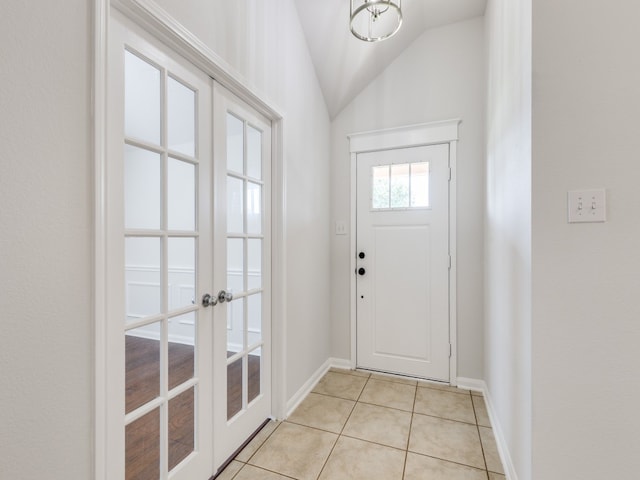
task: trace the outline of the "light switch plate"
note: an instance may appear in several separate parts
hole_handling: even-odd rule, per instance
[[[335,234],[338,235],[346,235],[347,233],[346,226],[346,222],[341,221],[337,221],[336,223],[335,221]]]
[[[592,189],[590,190],[577,190],[568,192],[568,223],[597,222],[606,222],[606,193],[605,189]]]

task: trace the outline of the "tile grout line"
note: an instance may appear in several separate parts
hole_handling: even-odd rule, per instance
[[[247,463],[245,466],[247,465],[254,468],[264,471],[269,472],[288,479],[297,480],[295,477],[292,477],[283,473],[268,469],[260,466],[252,465]],[[238,476],[238,474],[243,470],[241,469],[231,480],[232,480]]]
[[[472,423],[454,419],[447,417],[430,414],[428,414],[417,412],[412,412],[418,415],[448,421],[470,426],[478,426],[477,423]]]
[[[405,476],[408,457],[410,440],[412,431],[413,421],[415,411],[415,407],[417,399],[418,387],[416,383],[412,408],[408,435],[406,444],[405,457],[402,474],[402,479],[404,480]]]
[[[424,453],[417,452],[409,450],[408,452],[421,457],[426,457],[444,462],[450,464],[452,464],[468,468],[489,474],[489,472],[485,469],[472,465],[453,460],[450,459]],[[496,473],[495,471],[490,473]]]
[[[315,479],[318,480],[322,474],[337,444],[341,437],[345,427],[352,415],[364,390],[370,379],[371,375],[369,375],[366,380],[360,392],[357,397],[351,410],[345,422],[337,436],[329,454],[325,460],[320,471]],[[350,375],[354,377],[359,377],[354,375]],[[365,378],[364,376],[359,378]],[[335,398],[340,398],[338,397],[332,397]]]
[[[483,458],[483,459],[485,466],[485,470],[487,477],[488,480],[489,478],[489,474],[486,456],[483,443],[482,441],[482,437],[480,433],[480,428],[478,424],[478,416],[476,410],[475,404],[473,401],[473,396],[471,393],[470,395],[472,406],[476,420],[476,427],[477,431]]]
[[[359,399],[361,395],[359,395],[358,400],[356,400],[349,398],[341,397],[334,395],[323,393],[312,391],[311,393],[331,398],[350,401],[354,401],[358,403],[375,406],[383,408],[386,408],[401,412],[410,413],[412,412],[409,410],[405,410],[395,407],[385,405],[381,405],[365,401]],[[467,422],[460,422],[463,423],[469,423]],[[409,384],[404,386],[410,386]]]

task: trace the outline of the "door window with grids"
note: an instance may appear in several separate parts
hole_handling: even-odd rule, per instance
[[[416,163],[391,164],[371,167],[372,188],[371,205],[372,210],[382,210],[412,208],[429,208],[429,162],[419,162]]]

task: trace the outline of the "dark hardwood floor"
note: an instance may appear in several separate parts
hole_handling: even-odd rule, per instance
[[[160,391],[160,354],[159,341],[126,335],[126,395],[125,408],[128,413],[157,397]],[[159,479],[160,439],[160,414],[158,408],[126,426],[126,480],[155,480]],[[194,388],[184,392],[171,400],[168,407],[169,423],[169,471],[194,450],[194,424],[195,420],[194,407]],[[169,362],[169,389],[174,388],[192,377],[194,373],[194,350],[192,346],[169,342],[168,358]],[[237,361],[227,367],[227,414],[229,419],[242,409],[242,368],[241,361]],[[249,402],[260,394],[260,356],[248,355],[248,396]],[[228,356],[234,354],[228,351]]]

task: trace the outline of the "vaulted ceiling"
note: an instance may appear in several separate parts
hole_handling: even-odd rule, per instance
[[[356,39],[349,30],[349,0],[294,0],[296,4],[309,49],[331,118],[333,118],[402,52],[427,29],[433,28],[483,15],[485,10],[487,0],[402,0],[403,25],[396,35],[382,42],[369,43]]]

